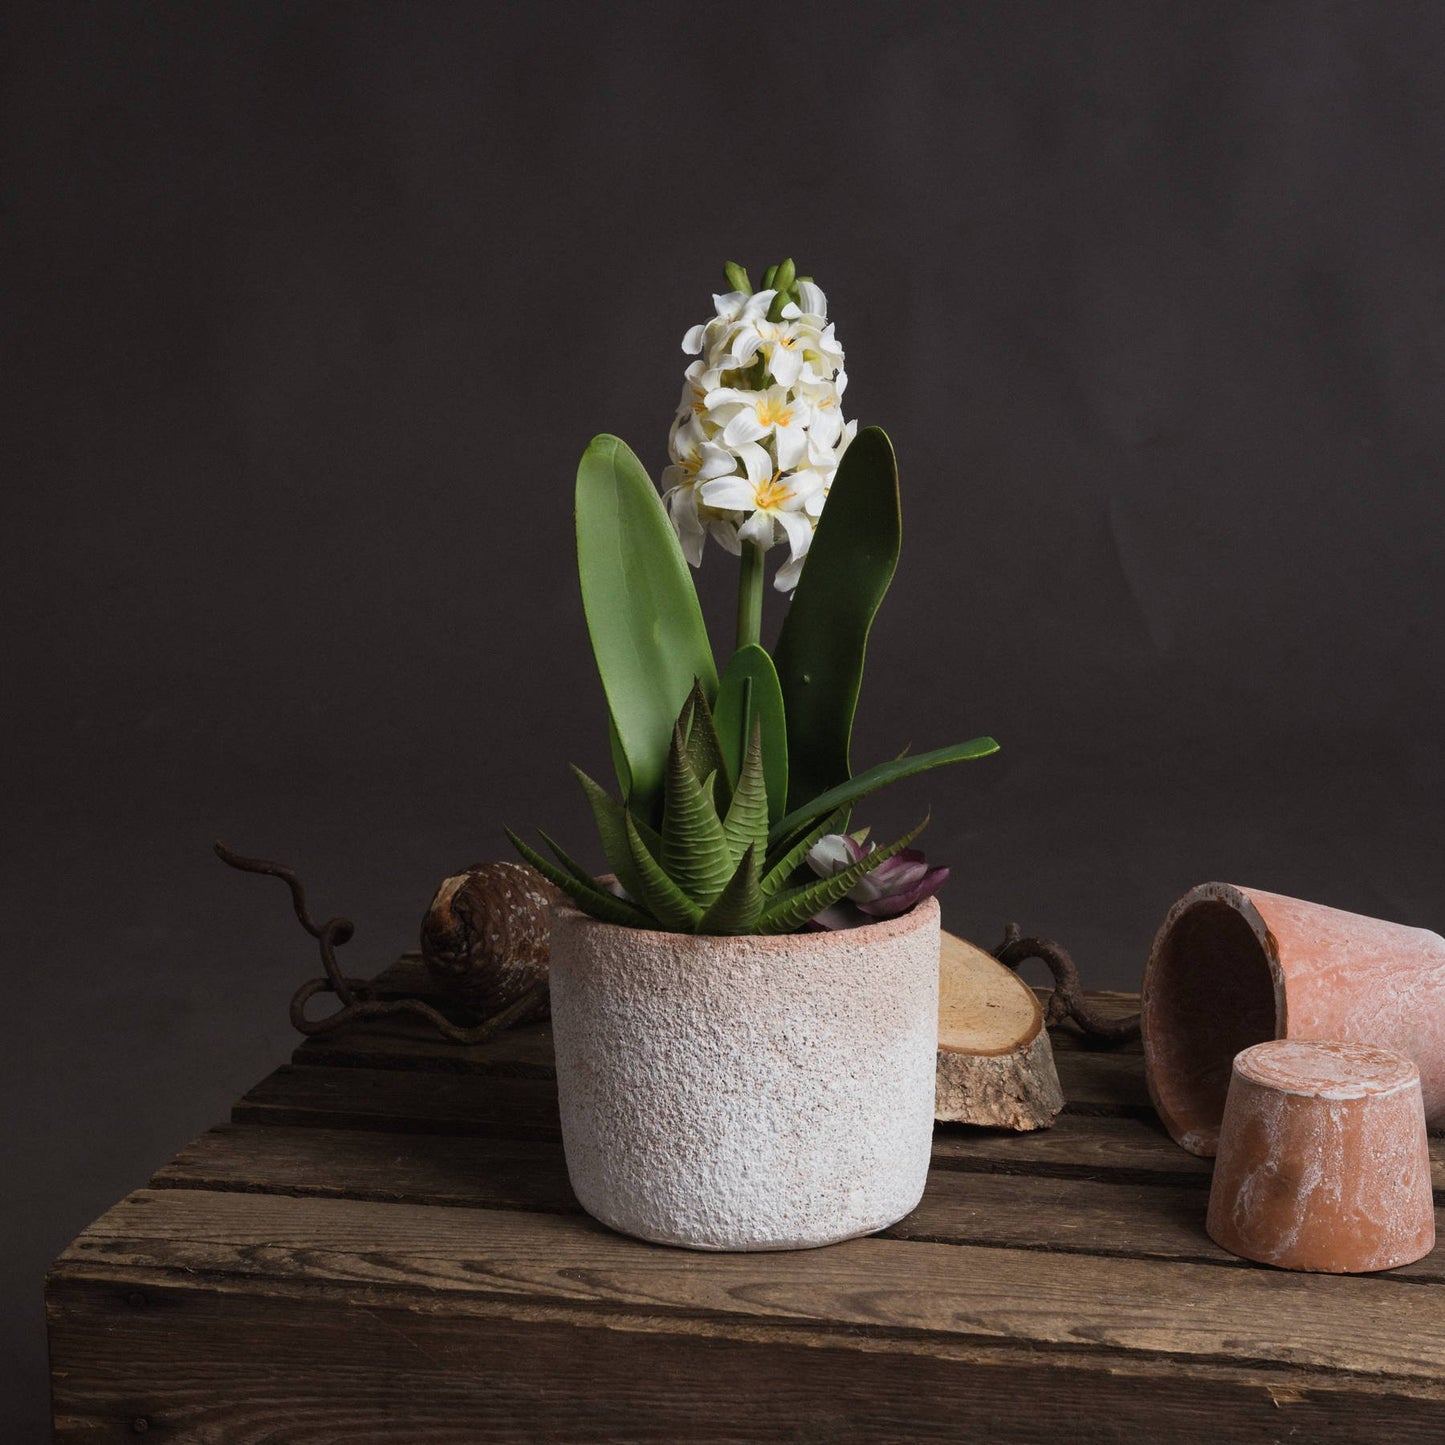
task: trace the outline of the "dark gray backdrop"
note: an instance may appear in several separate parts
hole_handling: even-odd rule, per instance
[[[5,1118],[18,1127],[6,1180],[5,1439],[38,1437],[43,1409],[42,1264],[286,1053],[284,1000],[313,962],[277,884],[226,874],[206,851],[214,835],[300,866],[319,909],[357,917],[352,966],[369,970],[408,944],[434,883],[461,863],[503,854],[502,821],[587,835],[564,763],[608,766],[569,549],[570,476],[588,436],[612,429],[660,468],[688,324],[702,318],[726,257],[759,267],[790,253],[827,288],[850,361],[849,412],[891,430],[906,487],[904,566],[874,635],[857,742],[862,760],[989,730],[1003,754],[902,788],[872,815],[886,825],[934,808],[929,854],[952,865],[947,922],[988,946],[1009,918],[1067,942],[1097,983],[1132,986],[1164,909],[1186,886],[1218,876],[1437,927],[1442,906],[1441,378],[1445,13],[1431,4],[970,4],[784,7],[246,4],[12,8],[3,45],[5,784],[9,1015]],[[731,561],[714,549],[700,577],[718,619],[732,606]]]

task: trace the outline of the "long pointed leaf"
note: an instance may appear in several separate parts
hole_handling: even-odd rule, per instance
[[[752,848],[759,856],[765,851],[767,843],[769,812],[768,800],[762,755],[762,729],[760,720],[755,720],[738,784],[724,822],[724,830],[734,865],[740,863],[745,853]]]
[[[728,774],[713,714],[700,680],[695,680],[693,690],[685,707],[687,752],[696,777],[704,780],[710,773],[717,776],[716,793],[718,812],[724,815],[730,803],[736,774]]]
[[[685,895],[667,875],[645,845],[629,812],[624,819],[639,886],[639,901],[666,931],[694,933],[703,911]]]
[[[545,831],[539,828],[537,832],[562,867],[579,882],[590,887],[598,887],[596,877],[588,871]]]
[[[727,886],[700,920],[697,931],[704,934],[727,935],[746,934],[753,931],[763,905],[763,896],[759,882],[756,846],[749,846]]]
[[[586,886],[580,880],[551,862],[510,830],[505,830],[510,841],[524,860],[572,899],[582,911],[602,921],[632,927],[651,928],[656,926],[644,911],[610,893],[600,885]]]
[[[980,737],[969,741],[879,764],[818,795],[788,814],[771,830],[770,841],[780,840],[791,830],[813,818],[845,806],[850,807],[863,797],[895,782],[940,766],[983,757],[998,751],[998,744],[992,738]]]
[[[771,896],[781,888],[804,861],[809,851],[827,834],[838,831],[846,822],[848,809],[840,808],[803,832],[787,849],[772,862],[762,880],[761,886],[766,895]]]
[[[806,799],[848,779],[851,732],[862,678],[867,639],[875,616],[896,569],[901,541],[901,518],[896,461],[890,440],[880,428],[862,429],[844,453],[774,652],[787,723],[791,773],[787,807],[795,811]]]
[[[762,724],[762,757],[771,819],[779,818],[785,809],[789,783],[789,743],[782,691],[771,656],[759,645],[749,644],[736,651],[725,668],[719,685],[714,714],[724,757],[733,779],[739,778],[755,720]]]
[[[577,469],[576,530],[580,584],[589,631],[626,775],[619,777],[630,808],[652,821],[660,805],[672,727],[696,677],[706,693],[717,691],[716,668],[690,572],[659,495],[637,458],[618,437],[603,435],[592,440]]]
[[[693,770],[679,724],[674,731],[674,740],[669,756],[662,835],[661,867],[686,898],[703,908],[712,903],[726,887],[735,867],[724,828],[712,800],[711,789],[704,789]]]
[[[925,820],[889,845],[874,850],[839,873],[780,893],[765,908],[757,923],[757,931],[761,933],[793,932],[829,906],[840,901],[861,878],[906,847],[921,833],[929,820]]]
[[[640,890],[625,826],[626,810],[597,783],[574,764],[572,770],[587,797],[609,867],[630,895],[637,898]],[[655,834],[649,839],[650,830],[639,830],[649,847],[660,847],[660,841]]]

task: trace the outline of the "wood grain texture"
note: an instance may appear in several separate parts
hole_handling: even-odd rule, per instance
[[[233,1121],[340,1128],[346,1127],[446,1133],[493,1132],[518,1137],[541,1135],[559,1138],[554,1075],[512,1072],[494,1073],[479,1067],[439,1070],[284,1065],[248,1092],[232,1111]],[[1057,1066],[1069,1113],[1150,1117],[1141,1056],[1115,1057],[1079,1052],[1060,1056]]]
[[[809,1445],[958,1440],[1089,1445],[1167,1438],[1204,1441],[1423,1442],[1436,1440],[1445,1394],[1438,1385],[1391,1384],[1289,1368],[1259,1373],[1216,1366],[1181,1372],[1173,1362],[1143,1358],[1124,1363],[1062,1352],[984,1349],[951,1340],[923,1353],[910,1340],[856,1336],[845,1344],[785,1325],[760,1336],[742,1322],[705,1322],[691,1335],[675,1336],[644,1316],[599,1321],[451,1317],[417,1301],[282,1290],[274,1298],[223,1292],[181,1280],[141,1277],[144,1304],[131,1306],[115,1279],[65,1279],[54,1287],[50,1301],[59,1442],[132,1442],[137,1420],[162,1439],[221,1445],[457,1445],[577,1442],[581,1445],[757,1445],[761,1441]]]
[[[1259,1269],[1218,1250],[1202,1231],[1211,1164],[1177,1149],[1148,1110],[1138,1050],[1100,1051],[1066,1025],[1051,1031],[1069,1107],[1050,1130],[1027,1135],[948,1124],[936,1130],[930,1183],[917,1210],[882,1235],[811,1253],[707,1256],[642,1244],[605,1231],[577,1209],[561,1158],[549,1029],[532,1027],[467,1050],[400,1023],[313,1041],[236,1105],[233,1122],[207,1132],[77,1239],[56,1264],[48,1288],[58,1440],[132,1440],[140,1428],[162,1439],[218,1445],[285,1442],[714,1441],[1433,1441],[1445,1438],[1445,1261],[1440,1253],[1383,1277],[1318,1277]],[[1445,1191],[1445,1146],[1432,1140],[1433,1185]],[[1123,1016],[1138,1002],[1120,994],[1106,1004]]]
[[[210,1189],[476,1208],[504,1208],[551,1213],[580,1213],[557,1144],[493,1139],[231,1125],[208,1131],[154,1176],[152,1187]],[[1231,1267],[1249,1267],[1211,1242],[1203,1229],[1207,1175],[1184,1184],[1115,1182],[1116,1170],[1094,1168],[1094,1173],[1055,1178],[1034,1173],[990,1173],[934,1168],[918,1209],[883,1234],[893,1238],[1204,1262]],[[1396,1274],[1415,1279],[1445,1279],[1444,1248]]]
[[[623,1238],[584,1218],[485,1210],[170,1189],[138,1191],[99,1219],[58,1261],[59,1267],[109,1265],[267,1282],[304,1280],[351,1288],[419,1290],[457,1307],[473,1294],[490,1300],[637,1311],[679,1317],[736,1316],[758,1322],[803,1322],[820,1329],[906,1331],[1083,1351],[1125,1351],[1244,1364],[1288,1365],[1432,1381],[1445,1376],[1445,1294],[1394,1280],[1305,1276],[1159,1261],[865,1238],[816,1251],[703,1256]]]

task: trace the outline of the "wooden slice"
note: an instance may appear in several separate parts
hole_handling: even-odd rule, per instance
[[[1033,990],[1014,973],[984,951],[945,931],[941,936],[939,1034],[937,1061],[935,1117],[940,1120],[1024,1131],[1050,1127],[1064,1101],[1040,1004]]]

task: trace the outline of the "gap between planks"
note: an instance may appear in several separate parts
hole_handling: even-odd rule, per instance
[[[371,1132],[292,1129],[280,1126],[222,1126],[199,1138],[153,1177],[152,1188],[210,1189],[372,1202],[580,1215],[558,1146],[549,1143],[446,1136],[389,1136]],[[1090,1254],[1106,1257],[1166,1259],[1229,1267],[1258,1268],[1216,1247],[1204,1232],[1207,1174],[1185,1184],[1156,1182],[1146,1186],[1093,1177],[934,1169],[920,1205],[908,1217],[881,1233],[900,1240]],[[1411,1282],[1445,1282],[1445,1245],[1439,1251],[1386,1277]],[[1436,1216],[1445,1243],[1445,1213]]]
[[[560,1137],[554,1081],[527,1077],[287,1065],[259,1083],[233,1108],[232,1122],[263,1125],[370,1130],[398,1134],[471,1136],[558,1141]],[[1124,1183],[1208,1181],[1213,1165],[1177,1147],[1149,1113],[1103,1112],[1096,1114],[1065,1113],[1047,1130],[1017,1134],[950,1124],[936,1127],[933,1155],[934,1168],[1024,1173],[1066,1178],[1108,1176]],[[1445,1196],[1445,1141],[1431,1138],[1432,1177],[1438,1197]]]
[[[821,1250],[766,1255],[706,1254],[642,1245],[577,1218],[495,1211],[172,1189],[138,1192],[99,1219],[60,1257],[56,1274],[112,1266],[249,1280],[261,1290],[273,1279],[314,1281],[344,1288],[425,1290],[435,1308],[476,1295],[527,1304],[651,1311],[680,1317],[721,1315],[797,1325],[895,1331],[1129,1356],[1137,1352],[1272,1368],[1295,1367],[1434,1382],[1445,1372],[1445,1296],[1429,1288],[1387,1288],[1369,1278],[1307,1276],[1181,1263],[867,1238]]]

